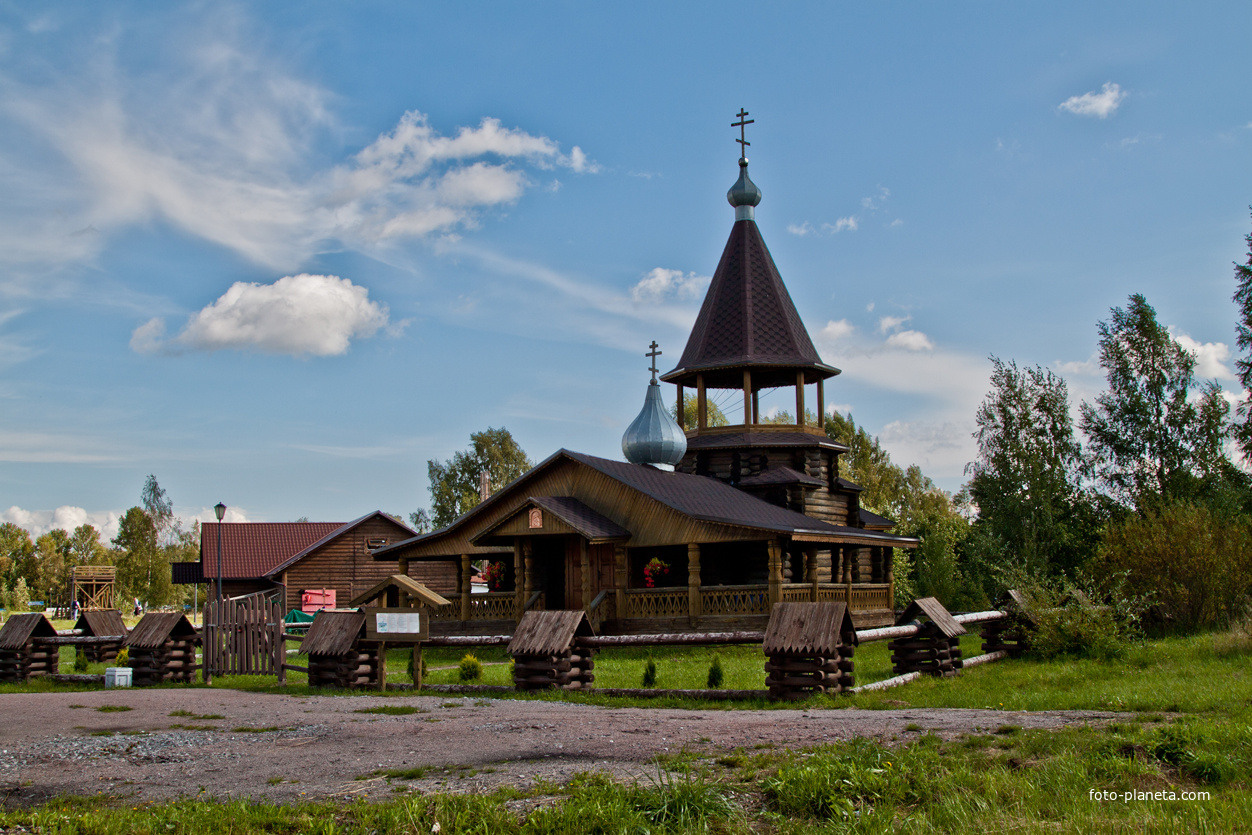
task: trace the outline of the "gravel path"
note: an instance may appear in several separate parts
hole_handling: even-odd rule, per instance
[[[699,710],[608,708],[562,703],[464,697],[303,697],[253,694],[236,691],[163,689],[0,695],[0,804],[28,806],[58,795],[107,795],[152,800],[180,797],[254,798],[285,802],[306,798],[394,796],[395,791],[483,791],[505,783],[524,789],[539,779],[561,783],[581,771],[605,771],[624,781],[657,776],[653,756],[687,750],[714,757],[737,748],[760,746],[801,747],[863,736],[912,738],[911,724],[947,737],[1013,724],[1031,729],[1107,721],[1117,714],[1093,712],[1013,712],[965,709],[825,710]],[[400,717],[357,712],[383,705],[415,707],[420,711]],[[374,773],[380,769],[426,769],[418,779],[383,778]]]

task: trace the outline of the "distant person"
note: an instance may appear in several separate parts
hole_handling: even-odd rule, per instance
[[[78,601],[75,599],[72,603],[70,611],[70,620],[77,621],[79,617],[80,609]]]
[[[133,616],[138,617],[142,614],[142,610],[139,599],[136,597],[134,600],[133,612]]]

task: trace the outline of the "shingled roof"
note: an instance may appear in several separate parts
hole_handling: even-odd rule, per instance
[[[228,523],[206,522],[201,524],[200,563],[203,581],[217,579],[217,528],[221,529],[222,555],[222,579],[260,579],[276,567],[344,526],[341,522],[260,522]]]
[[[736,220],[695,324],[677,367],[660,378],[666,382],[694,386],[697,373],[703,373],[706,385],[736,387],[742,385],[741,367],[752,366],[754,387],[795,385],[795,370],[804,369],[809,383],[839,374],[839,370],[823,363],[799,316],[754,220]]]

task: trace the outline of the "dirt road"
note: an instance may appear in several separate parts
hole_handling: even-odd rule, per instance
[[[249,797],[284,802],[308,798],[394,796],[394,791],[480,791],[504,784],[525,788],[537,780],[563,782],[580,771],[605,771],[624,781],[657,775],[654,756],[686,750],[712,757],[740,748],[771,746],[797,748],[860,736],[907,739],[918,735],[911,725],[949,737],[1010,724],[1030,728],[1106,721],[1116,714],[1089,712],[1017,712],[941,709],[770,711],[607,708],[571,704],[462,697],[300,697],[239,692],[171,689],[0,695],[0,798],[5,806],[28,805],[59,795],[112,795],[154,800],[196,795],[223,799]],[[398,716],[359,712],[380,706],[411,706],[419,712]],[[423,769],[418,779],[384,778],[374,772],[385,769]]]

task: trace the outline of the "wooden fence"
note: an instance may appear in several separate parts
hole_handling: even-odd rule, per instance
[[[280,683],[285,682],[284,599],[280,593],[262,593],[206,602],[203,614],[203,654],[204,680],[210,683],[212,675],[277,675]]]

